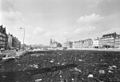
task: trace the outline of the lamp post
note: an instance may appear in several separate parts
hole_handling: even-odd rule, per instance
[[[23,29],[23,48],[24,50],[24,46],[25,34],[25,28],[21,27],[20,28],[22,31]]]

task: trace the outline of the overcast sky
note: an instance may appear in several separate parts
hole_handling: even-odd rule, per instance
[[[120,33],[120,0],[1,0],[0,5],[1,3],[0,16],[0,24],[4,25],[7,29],[7,33],[10,33],[14,35],[20,39],[22,41],[23,34],[23,30],[18,29],[21,27],[25,28],[26,32],[25,35],[25,43],[30,44],[48,44],[50,38],[54,38],[56,40],[60,42],[63,42],[67,40],[79,40],[89,38],[95,38],[98,36],[102,36],[102,34],[107,33],[115,32]]]

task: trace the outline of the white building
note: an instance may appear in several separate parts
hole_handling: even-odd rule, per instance
[[[100,48],[101,47],[101,43],[99,38],[95,39],[93,41],[93,47],[96,48]]]
[[[102,47],[107,47],[110,48],[108,47],[115,48],[119,48],[120,46],[120,35],[115,32],[114,33],[106,34],[102,36],[101,41]]]
[[[73,48],[91,48],[93,44],[93,43],[92,39],[87,39],[83,40],[75,41],[73,43]]]

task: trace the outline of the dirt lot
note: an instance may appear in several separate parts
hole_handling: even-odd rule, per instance
[[[61,51],[57,50],[59,51],[47,51],[33,52],[29,52],[25,54],[18,59],[14,59],[8,60],[3,62],[2,60],[0,63],[0,82],[120,82],[120,52],[104,51],[98,51],[80,50],[69,50]]]

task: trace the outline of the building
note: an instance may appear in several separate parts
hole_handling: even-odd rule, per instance
[[[62,47],[62,44],[54,40],[50,39],[50,47],[53,48],[57,48]]]
[[[83,46],[83,41],[81,40],[77,41],[74,41],[73,44],[73,48],[82,48]]]
[[[64,48],[73,48],[73,42],[71,41],[66,41],[63,45]]]
[[[19,38],[14,37],[12,34],[8,34],[8,46],[7,44],[8,49],[20,49],[21,47],[21,42],[17,39]]]
[[[8,49],[12,49],[13,48],[12,43],[13,39],[12,41],[13,37],[11,34],[6,35],[8,36],[8,43],[7,47]]]
[[[86,39],[84,40],[83,41],[83,48],[91,48],[93,44],[93,40],[91,39]]]
[[[0,29],[0,49],[6,49],[7,47],[7,39],[6,28],[4,28],[1,24]]]
[[[91,48],[93,44],[93,43],[92,39],[87,39],[83,40],[75,41],[73,43],[73,48]]]
[[[92,44],[93,48],[101,48],[102,47],[101,40],[100,38],[95,38],[97,39],[93,39],[93,46]]]
[[[115,32],[114,33],[106,34],[102,36],[101,41],[102,47],[111,48],[119,48],[120,46],[120,35]]]
[[[116,36],[114,47],[115,45],[115,48],[120,48],[120,34],[117,38]]]

